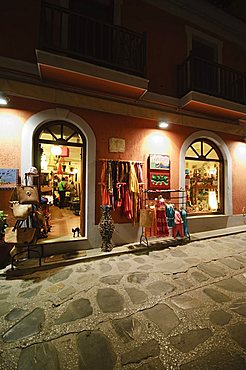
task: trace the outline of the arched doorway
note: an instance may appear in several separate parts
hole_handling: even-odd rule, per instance
[[[38,127],[34,134],[34,165],[38,168],[40,175],[40,183],[39,181],[41,195],[43,199],[48,200],[52,226],[50,234],[48,238],[54,241],[65,241],[71,239],[72,235],[72,228],[80,228],[80,236],[85,237],[85,190],[86,168],[86,138],[80,129],[76,126],[69,122],[61,120],[53,120],[46,123]]]
[[[222,154],[214,142],[206,138],[200,138],[191,142],[185,153],[185,185],[187,192],[187,210],[189,214],[219,214],[224,213],[224,163]]]

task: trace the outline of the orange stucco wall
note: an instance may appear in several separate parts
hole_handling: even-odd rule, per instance
[[[188,127],[182,127],[174,124],[167,130],[160,130],[156,128],[156,122],[152,120],[133,118],[82,109],[70,108],[72,112],[82,117],[90,126],[94,132],[96,139],[96,154],[97,162],[95,165],[97,169],[96,188],[96,221],[98,222],[100,215],[100,185],[98,184],[100,180],[100,170],[99,159],[104,158],[108,159],[137,160],[144,162],[144,173],[145,181],[147,184],[147,159],[150,153],[161,153],[170,155],[171,165],[170,171],[171,183],[171,188],[177,188],[179,185],[179,157],[180,149],[185,139],[196,130]],[[14,103],[17,109],[2,109],[0,112],[0,126],[1,130],[0,141],[1,150],[0,163],[0,167],[9,168],[21,168],[21,134],[23,126],[28,118],[35,113],[45,109],[54,108],[55,104],[48,104],[36,101],[30,101],[25,99],[15,98]],[[232,158],[233,178],[233,214],[242,213],[242,207],[246,205],[246,198],[244,188],[245,180],[245,158],[246,154],[240,154],[240,145],[246,146],[246,144],[239,143],[237,138],[230,135],[222,134],[219,136],[224,140],[228,147]],[[125,139],[126,148],[125,153],[109,153],[108,140],[112,137],[116,137]],[[157,138],[163,140],[161,151],[152,141]],[[128,220],[123,219],[116,214],[115,217],[116,222],[125,222]],[[0,197],[0,208],[1,204],[2,191]],[[31,107],[28,111],[25,107]]]

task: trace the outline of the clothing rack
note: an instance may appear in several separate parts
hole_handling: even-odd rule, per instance
[[[164,189],[166,190],[158,189],[152,190],[148,189],[143,190],[144,199],[142,203],[143,207],[140,211],[140,224],[142,227],[142,232],[140,238],[140,244],[144,243],[148,246],[148,238],[146,235],[146,229],[153,229],[154,215],[156,216],[156,224],[154,228],[158,232],[158,227],[164,227],[165,229],[163,235],[151,235],[151,231],[149,236],[170,236],[170,229],[172,229],[172,233],[175,238],[178,234],[182,239],[186,238],[190,239],[190,235],[189,235],[186,217],[186,190],[182,189]],[[163,206],[161,213],[159,208],[157,208],[160,201],[156,196],[161,196]],[[175,225],[175,215],[178,220],[179,217],[179,224]],[[163,224],[158,226],[158,222],[162,219]],[[166,214],[170,213],[170,212],[174,214],[171,216]],[[150,227],[151,218],[153,220]],[[176,211],[181,214],[175,214]],[[143,216],[141,219],[141,211]]]
[[[131,162],[136,163],[144,164],[144,162],[143,161],[135,160],[130,159],[132,160],[124,159],[99,159],[99,161],[103,161],[118,162],[128,162],[133,163]]]

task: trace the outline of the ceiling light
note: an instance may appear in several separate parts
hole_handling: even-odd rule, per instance
[[[7,105],[9,101],[9,98],[4,95],[5,94],[0,93],[0,105]]]
[[[163,121],[161,121],[158,123],[158,127],[164,129],[168,127],[169,126],[167,122]]]

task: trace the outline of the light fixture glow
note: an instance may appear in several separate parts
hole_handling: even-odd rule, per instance
[[[158,123],[158,127],[164,129],[168,127],[169,126],[167,122],[163,121],[161,121]]]
[[[54,145],[51,147],[51,151],[52,155],[56,156],[60,156],[62,152],[62,148],[60,146]]]
[[[9,99],[5,96],[2,94],[0,94],[0,105],[7,105],[9,101]]]

